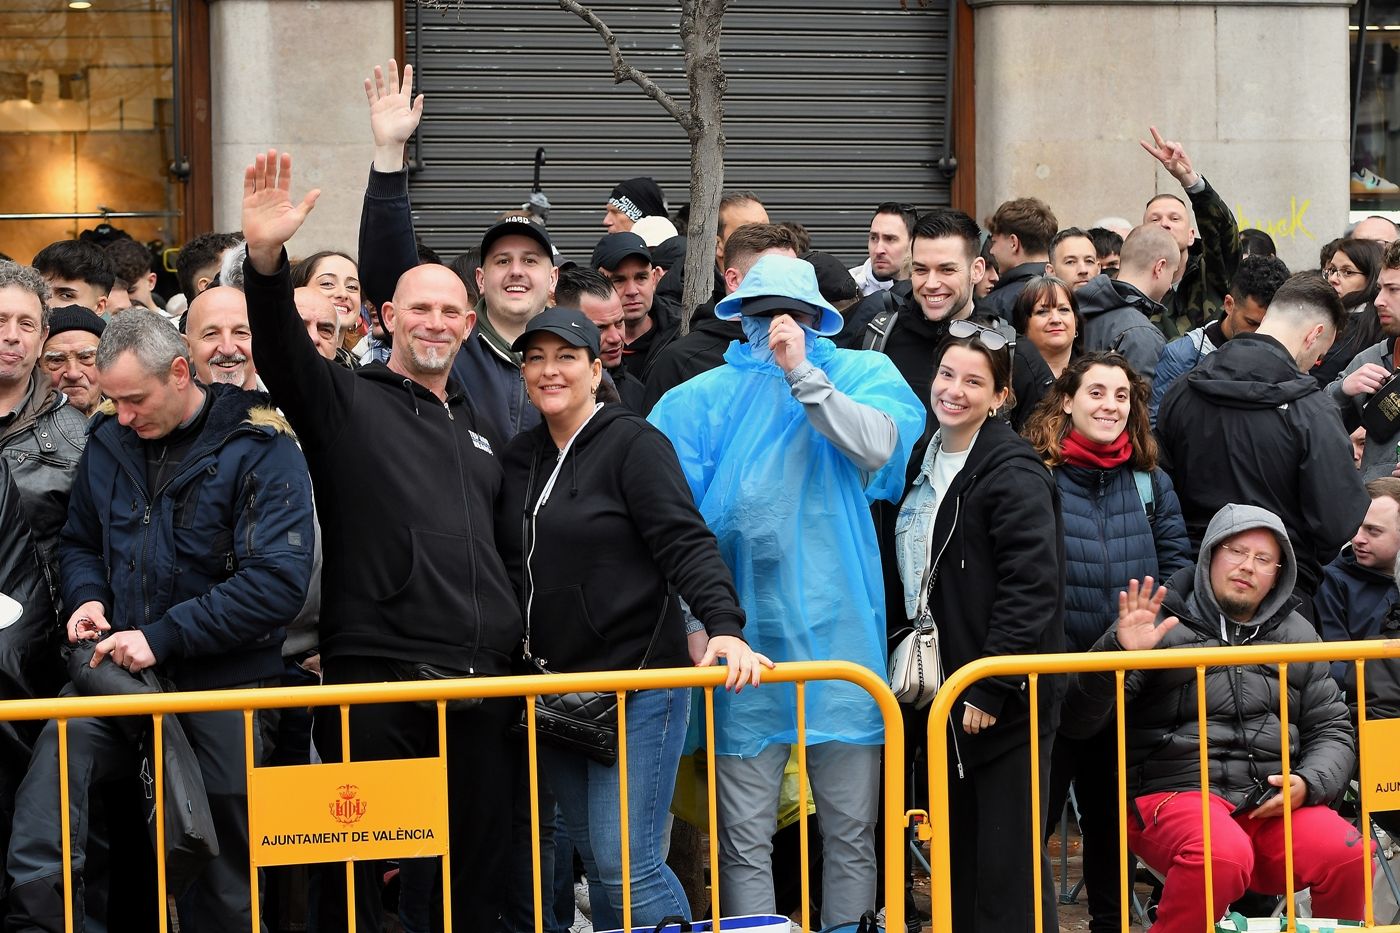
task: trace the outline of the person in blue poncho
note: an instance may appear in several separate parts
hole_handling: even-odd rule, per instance
[[[838,349],[827,337],[840,331],[843,319],[820,294],[812,265],[803,260],[770,254],[755,262],[739,289],[716,305],[716,317],[740,320],[748,341],[730,343],[724,365],[678,386],[661,398],[649,418],[672,442],[701,513],[715,533],[749,621],[744,634],[753,649],[777,661],[845,659],[885,674],[886,658],[883,581],[870,505],[901,495],[906,462],[925,425],[925,409],[885,355]],[[875,702],[860,688],[839,682],[816,682],[805,690],[807,761],[823,839],[822,926],[855,921],[876,902],[876,827],[882,724]],[[721,911],[725,915],[774,913],[771,848],[783,771],[798,732],[795,686],[774,685],[762,691],[715,696]]]

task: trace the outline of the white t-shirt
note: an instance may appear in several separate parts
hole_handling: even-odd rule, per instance
[[[960,452],[950,453],[940,446],[934,461],[931,477],[931,485],[935,495],[934,501],[941,504],[952,483],[966,462],[973,445],[969,444],[968,448]]]

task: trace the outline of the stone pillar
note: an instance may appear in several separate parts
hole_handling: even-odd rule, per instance
[[[1233,210],[1241,227],[1255,226],[1273,235],[1281,258],[1293,269],[1316,268],[1320,245],[1342,233],[1349,201],[1348,0],[1237,0],[1233,3],[1054,0],[967,0],[975,11],[977,199],[979,221],[1012,196],[1037,196],[1050,204],[1061,224],[1086,226],[1106,214],[1140,222],[1146,201],[1156,193],[1182,193],[1179,185],[1138,144],[1155,124],[1166,138],[1180,140],[1196,166]]]
[[[362,84],[375,63],[383,63],[395,53],[394,0],[212,0],[211,11],[212,118],[215,228],[232,231],[240,226],[243,170],[257,153],[271,147],[294,155],[293,194],[298,197],[311,187],[322,188],[322,195],[309,220],[287,248],[294,258],[324,249],[339,249],[356,255],[360,211],[373,148]]]

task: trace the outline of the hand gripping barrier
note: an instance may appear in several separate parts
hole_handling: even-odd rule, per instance
[[[151,716],[154,723],[154,799],[160,929],[169,929],[165,874],[165,823],[161,717],[171,714],[242,710],[244,717],[250,820],[255,827],[267,797],[279,793],[298,800],[281,801],[283,811],[301,799],[305,781],[321,769],[345,769],[413,763],[415,777],[437,786],[446,807],[446,701],[469,698],[521,697],[525,700],[531,801],[535,930],[542,933],[537,743],[533,712],[534,698],[540,694],[598,690],[618,691],[618,763],[621,801],[627,801],[626,691],[672,688],[703,688],[707,747],[714,747],[713,690],[722,687],[727,670],[719,667],[476,678],[456,680],[22,700],[0,702],[0,721],[57,719],[65,892],[72,892],[67,731],[69,720],[88,717]],[[904,897],[903,724],[899,707],[883,678],[862,666],[838,661],[785,663],[763,673],[763,684],[794,683],[796,692],[802,863],[803,930],[810,930],[807,801],[805,684],[814,680],[842,680],[860,687],[874,697],[885,726],[884,816],[885,902],[888,928],[903,930]],[[290,707],[339,707],[345,763],[252,768],[254,711]],[[350,744],[348,711],[352,704],[430,702],[437,706],[439,757],[398,762],[354,762]],[[260,929],[259,865],[296,863],[260,855],[250,827],[250,879],[253,933]],[[625,803],[620,809],[623,880],[622,916],[625,929],[631,929],[628,815]],[[348,929],[355,929],[354,854],[344,857],[302,857],[301,861],[346,862]],[[331,817],[343,823],[365,809],[354,797],[330,801]],[[439,798],[431,786],[414,785],[416,813],[430,812]],[[719,904],[718,843],[710,834],[711,903]],[[716,825],[714,759],[708,756],[708,803],[711,825]],[[444,877],[448,876],[451,855],[444,831],[434,854],[442,855]],[[65,893],[65,931],[74,930],[73,899]],[[452,929],[451,896],[443,896],[444,928]],[[372,784],[394,779],[391,775],[364,772]],[[342,840],[327,851],[343,854],[353,843]],[[366,834],[318,833],[316,839]]]
[[[1034,891],[1041,888],[1040,834],[1039,771],[1033,764],[1038,760],[1039,677],[1084,672],[1115,672],[1119,833],[1120,850],[1127,853],[1127,797],[1125,756],[1124,677],[1129,670],[1195,669],[1197,691],[1200,781],[1205,847],[1205,898],[1202,917],[1206,933],[1214,933],[1219,918],[1212,916],[1212,876],[1205,675],[1208,667],[1276,664],[1281,686],[1279,715],[1282,735],[1289,734],[1287,671],[1289,664],[1340,661],[1355,662],[1360,736],[1362,838],[1369,844],[1367,829],[1378,782],[1400,781],[1400,720],[1366,720],[1365,660],[1400,659],[1400,641],[1369,641],[1211,648],[1183,648],[1140,651],[1105,651],[1079,654],[1019,655],[982,658],[950,674],[930,706],[928,742],[930,820],[920,834],[931,841],[933,927],[935,931],[952,931],[951,892],[951,852],[948,831],[949,789],[948,785],[949,717],[955,701],[974,683],[992,677],[1029,677],[1031,837],[1027,851],[1033,866]],[[1289,794],[1284,794],[1283,829],[1285,844],[1286,904],[1294,904],[1292,810]],[[1375,925],[1371,862],[1365,858],[1365,928],[1400,933],[1400,925]],[[1121,930],[1129,929],[1130,880],[1126,858],[1121,868]],[[1291,763],[1287,741],[1282,748],[1283,785],[1288,787]],[[1387,749],[1398,767],[1383,776],[1380,772]],[[1298,919],[1290,908],[1287,921],[1288,933],[1296,933]],[[1034,933],[1044,933],[1042,915],[1035,911]],[[1400,795],[1388,801],[1400,809]]]

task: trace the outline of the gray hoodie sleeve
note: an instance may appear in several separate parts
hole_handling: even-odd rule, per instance
[[[1148,323],[1144,325],[1132,326],[1122,333],[1115,347],[1128,361],[1135,371],[1147,381],[1149,385],[1153,383],[1158,362],[1165,345],[1165,338],[1160,330],[1155,326]]]
[[[861,470],[873,474],[887,463],[898,443],[898,431],[892,417],[878,409],[856,402],[836,389],[824,371],[806,360],[786,375],[792,396],[802,404],[812,426],[830,441]]]
[[[1326,392],[1336,405],[1349,431],[1354,429],[1360,425],[1360,417],[1366,403],[1370,397],[1369,393],[1350,397],[1343,389],[1342,383],[1350,375],[1368,363],[1373,363],[1388,368],[1385,350],[1385,340],[1359,352],[1346,367],[1326,388]]]

